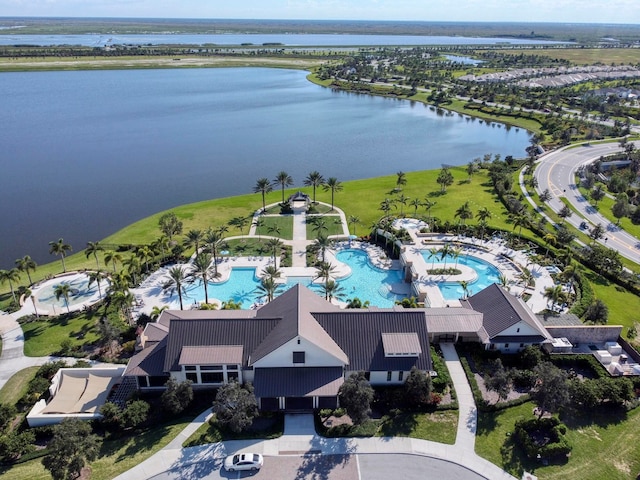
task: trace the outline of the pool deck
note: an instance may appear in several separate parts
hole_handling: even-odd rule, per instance
[[[344,234],[333,236],[336,240],[334,247],[326,251],[326,259],[334,268],[334,279],[340,279],[352,274],[349,266],[337,260],[336,252],[348,248],[361,249],[366,252],[372,265],[381,269],[405,270],[405,277],[412,277],[412,282],[391,285],[391,292],[406,295],[418,294],[420,300],[425,299],[425,305],[433,307],[461,307],[460,300],[446,300],[437,285],[441,282],[473,281],[477,275],[474,269],[463,265],[457,265],[461,275],[428,275],[429,263],[423,256],[423,252],[431,248],[440,248],[446,244],[454,246],[463,254],[478,258],[495,266],[506,279],[511,293],[517,296],[528,294],[527,304],[535,313],[546,309],[548,302],[544,295],[544,289],[555,284],[548,269],[532,263],[526,252],[511,250],[502,239],[496,238],[486,240],[456,235],[420,233],[420,229],[425,223],[411,218],[397,219],[394,226],[408,231],[411,241],[401,247],[401,258],[397,260],[389,259],[380,247],[350,239],[344,212],[336,208],[335,212],[342,220]],[[286,282],[287,277],[314,277],[318,274],[315,268],[306,266],[306,249],[313,241],[306,238],[307,219],[303,208],[294,208],[293,219],[293,239],[281,241],[292,248],[292,267],[280,267],[282,274],[281,282]],[[134,310],[138,313],[150,313],[154,306],[161,307],[168,304],[172,308],[178,308],[178,301],[163,291],[162,285],[168,281],[167,273],[171,265],[157,271],[147,278],[140,287],[134,290],[137,301]],[[211,283],[226,282],[234,268],[255,268],[258,275],[266,266],[274,264],[271,257],[233,257],[220,258],[217,267],[220,276]],[[535,288],[525,286],[520,277],[523,268],[529,269],[535,280]],[[229,238],[245,238],[257,236],[254,221],[248,236]],[[209,298],[210,303],[221,304],[223,299]],[[342,302],[334,301],[334,303],[344,306]],[[190,308],[197,308],[196,303]]]

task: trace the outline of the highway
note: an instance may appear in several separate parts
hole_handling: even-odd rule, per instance
[[[579,229],[581,221],[586,221],[589,229],[599,223],[605,228],[604,237],[597,242],[618,251],[622,256],[640,264],[640,241],[633,236],[617,227],[598,212],[580,192],[575,183],[575,173],[578,168],[595,160],[604,155],[608,155],[621,150],[617,142],[593,145],[586,144],[575,147],[568,147],[549,153],[541,158],[534,174],[538,184],[536,191],[540,192],[548,189],[552,197],[547,204],[554,212],[559,212],[564,205],[560,198],[564,196],[582,216],[574,214],[565,221]]]

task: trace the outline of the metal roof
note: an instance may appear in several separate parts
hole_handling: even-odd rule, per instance
[[[178,363],[180,365],[210,365],[233,364],[243,364],[243,345],[226,345],[224,346],[183,346]]]
[[[164,362],[165,358],[167,341],[165,339],[160,342],[148,345],[141,351],[132,357],[128,363],[123,376],[162,376],[166,374],[164,370]]]
[[[401,355],[412,355],[416,356],[422,352],[419,339],[417,333],[413,332],[407,333],[382,333],[382,339],[384,352],[386,356]]]
[[[483,314],[467,308],[429,308],[425,310],[427,326],[429,333],[438,334],[442,334],[455,332],[460,333],[476,333],[483,327]]]
[[[340,387],[344,382],[343,371],[342,367],[289,367],[287,368],[255,368],[254,385],[255,397],[300,397],[323,396],[336,396]]]

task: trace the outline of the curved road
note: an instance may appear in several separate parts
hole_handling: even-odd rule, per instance
[[[611,154],[622,150],[616,142],[606,144],[590,145],[586,144],[575,147],[569,147],[552,152],[541,158],[535,172],[535,177],[538,183],[537,191],[541,192],[548,189],[552,196],[547,204],[554,212],[559,212],[564,205],[560,198],[564,196],[582,216],[574,215],[566,219],[566,222],[578,228],[582,221],[587,221],[590,229],[599,223],[605,228],[605,238],[598,240],[601,244],[618,251],[622,256],[640,264],[640,241],[635,237],[621,229],[601,215],[597,211],[580,192],[575,183],[575,173],[578,168],[595,160],[604,155]]]

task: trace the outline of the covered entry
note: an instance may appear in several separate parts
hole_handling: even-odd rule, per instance
[[[337,404],[337,397],[338,391],[344,380],[342,367],[286,367],[284,368],[256,368],[254,378],[254,389],[256,397],[261,398],[261,409],[273,406],[273,398],[277,396],[280,410],[311,410],[317,408],[334,408]],[[268,400],[263,403],[262,399]]]

